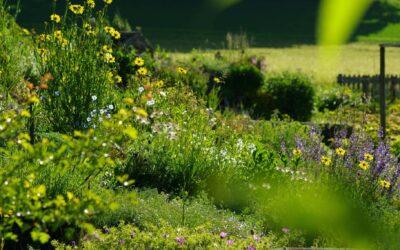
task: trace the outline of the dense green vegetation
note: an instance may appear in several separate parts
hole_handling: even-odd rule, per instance
[[[55,11],[41,16],[46,23],[38,34],[19,27],[5,1],[0,1],[0,249],[271,249],[283,247],[341,247],[359,249],[399,249],[400,217],[400,180],[398,119],[400,115],[400,105],[396,102],[389,104],[390,124],[385,138],[379,128],[375,99],[363,99],[361,93],[330,84],[334,69],[318,72],[309,63],[316,47],[301,47],[278,50],[282,53],[299,50],[302,58],[296,60],[283,56],[275,62],[259,52],[278,53],[276,49],[251,49],[246,37],[231,35],[228,40],[231,50],[171,54],[161,49],[140,53],[133,48],[119,45],[121,34],[108,19],[108,10],[115,8],[111,0],[85,0],[79,5],[56,5]],[[222,6],[210,1],[191,5],[237,15],[237,8],[248,11],[246,3],[262,4],[256,1],[227,1]],[[371,50],[370,46],[350,45],[361,50],[351,55],[359,55]],[[32,12],[41,7],[40,1],[33,7],[24,2],[22,7]],[[278,8],[277,2],[262,2],[264,6]],[[304,1],[305,6],[316,9],[315,1]],[[316,76],[328,76],[325,82],[318,82]],[[181,7],[189,7],[188,1],[176,3]],[[284,30],[275,28],[280,40]],[[358,62],[353,57],[349,68]],[[297,21],[293,12],[290,20]],[[149,3],[141,2],[138,8]],[[23,20],[23,10],[18,19]]]

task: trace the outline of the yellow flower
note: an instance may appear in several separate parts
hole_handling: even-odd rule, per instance
[[[104,45],[102,48],[104,52],[108,53],[112,53],[113,51],[111,47],[107,45]]]
[[[345,155],[346,151],[342,148],[337,148],[336,150],[336,154],[340,156],[341,156]]]
[[[91,24],[87,23],[86,22],[83,26],[84,29],[87,30],[91,30],[92,28]]]
[[[104,58],[106,62],[111,63],[115,63],[115,57],[114,57],[110,54],[108,53],[104,55]]]
[[[106,33],[110,33],[111,35],[111,33],[116,31],[115,30],[113,27],[107,26],[105,27],[104,28],[104,29]]]
[[[118,40],[122,37],[121,36],[120,32],[114,29],[114,30],[115,31],[111,32],[111,36],[115,38],[114,39]]]
[[[187,74],[187,70],[181,67],[178,67],[177,70],[177,72],[183,75]]]
[[[50,17],[50,20],[56,22],[54,23],[59,23],[61,21],[61,17],[60,16],[56,14],[52,14]]]
[[[86,30],[86,34],[89,36],[96,36],[97,34],[97,32],[92,30],[88,30],[87,32]]]
[[[301,156],[302,154],[302,150],[297,148],[295,149],[293,149],[293,155],[296,156]]]
[[[90,6],[88,7],[93,9],[95,6],[95,1],[93,0],[88,0],[87,3],[87,5]]]
[[[42,34],[40,34],[38,38],[39,38],[39,41],[43,42],[47,40],[48,42],[50,39],[50,35]]]
[[[137,57],[136,59],[135,57],[134,64],[140,67],[144,65],[144,61],[143,58],[139,57]]]
[[[139,108],[135,110],[135,113],[143,117],[147,117],[148,115],[148,113],[143,109]]]
[[[62,32],[60,30],[56,30],[54,33],[54,37],[59,41],[62,41]]]
[[[366,170],[369,168],[369,163],[365,161],[360,161],[359,166],[361,169]]]
[[[132,105],[134,104],[134,100],[131,98],[130,97],[126,97],[124,100],[127,104]]]
[[[386,188],[386,189],[390,188],[391,184],[389,181],[384,180],[380,180],[379,183],[382,188]]]
[[[121,83],[122,81],[122,77],[118,75],[114,77],[116,78],[115,79],[116,83]]]
[[[331,159],[331,157],[323,156],[321,158],[321,163],[325,165],[326,166],[330,166],[332,162]]]
[[[148,70],[144,67],[140,67],[142,68],[139,68],[137,72],[138,72],[138,74],[142,76],[146,76],[148,72]]]
[[[112,2],[112,0],[104,0],[102,1],[106,4],[111,4]]]
[[[109,71],[107,73],[107,77],[110,82],[114,81],[113,80],[113,76],[114,78],[113,72]]]
[[[217,84],[221,83],[221,79],[217,77],[215,77],[214,76],[213,81]]]
[[[39,54],[40,55],[42,56],[47,53],[47,50],[44,48],[38,48],[37,51]]]
[[[164,83],[164,81],[162,80],[160,80],[155,83],[156,87],[160,88],[163,87]]]
[[[69,8],[74,14],[79,15],[83,14],[84,10],[84,7],[80,5],[71,5]]]
[[[370,153],[365,153],[364,155],[364,159],[369,160],[367,161],[372,161],[374,159],[373,155],[369,154]]]

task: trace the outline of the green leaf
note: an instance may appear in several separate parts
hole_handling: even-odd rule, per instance
[[[38,241],[42,244],[43,244],[47,243],[50,239],[50,235],[44,232],[41,232],[37,230],[33,230],[35,231],[31,231],[31,237],[33,241]]]

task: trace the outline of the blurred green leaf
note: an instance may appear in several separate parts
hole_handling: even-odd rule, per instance
[[[345,43],[350,37],[373,1],[374,0],[324,0],[321,4],[319,16],[319,20],[317,30],[318,42],[322,45],[337,45]]]

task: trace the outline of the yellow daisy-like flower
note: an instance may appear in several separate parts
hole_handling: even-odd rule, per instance
[[[301,156],[302,154],[302,150],[297,148],[295,149],[293,149],[293,155],[296,156]]]
[[[391,184],[389,181],[384,180],[380,180],[379,183],[382,188],[386,188],[386,189],[390,188]]]
[[[373,155],[369,154],[370,153],[365,153],[364,155],[364,159],[369,160],[367,161],[372,161],[374,159]]]
[[[61,21],[61,17],[60,16],[56,14],[52,14],[50,17],[50,20],[56,23],[59,23]]]
[[[110,54],[108,53],[104,55],[104,58],[106,62],[111,63],[115,63],[115,57],[114,57]]]
[[[59,41],[62,41],[63,37],[62,32],[60,30],[56,30],[54,33],[54,37]]]
[[[337,148],[336,150],[336,154],[340,156],[344,156],[346,152],[343,148]]]
[[[113,51],[111,47],[112,46],[106,45],[105,44],[102,48],[103,51],[107,53],[112,53]]]
[[[48,41],[51,39],[50,36],[51,35],[41,34],[38,36],[39,41],[43,42]]]
[[[144,65],[144,59],[141,57],[137,57],[136,59],[135,57],[134,64],[140,67]]]
[[[86,30],[86,35],[91,36],[96,36],[97,34],[97,32],[92,30],[88,30],[87,32]]]
[[[326,166],[330,166],[332,162],[331,157],[323,156],[321,158],[321,163]]]
[[[217,84],[221,83],[221,79],[217,77],[215,77],[214,76],[213,81]]]
[[[122,37],[121,36],[120,32],[114,29],[114,31],[110,33],[113,38],[117,40],[118,40]]]
[[[160,80],[155,83],[156,87],[160,88],[163,87],[164,83],[164,81],[162,80]]]
[[[116,75],[115,78],[116,83],[121,83],[122,81],[122,77],[118,75]]]
[[[40,55],[42,56],[47,53],[47,50],[44,48],[38,48],[37,51],[39,54]]]
[[[112,0],[104,0],[102,1],[106,4],[111,4],[112,2]]]
[[[183,75],[186,75],[187,74],[187,70],[181,67],[178,67],[177,70],[177,72]]]
[[[115,30],[113,27],[107,26],[105,27],[104,28],[104,29],[106,33],[110,33],[111,35],[111,33],[116,31]]]
[[[137,73],[142,76],[146,76],[148,72],[148,70],[144,67],[142,67],[138,69]]]
[[[369,163],[365,161],[360,161],[359,166],[361,169],[366,170],[369,168]]]
[[[70,8],[70,12],[71,10],[74,14],[79,15],[83,14],[84,10],[84,7],[81,5],[70,5],[69,10]]]
[[[88,7],[93,9],[94,7],[95,9],[95,1],[93,0],[88,0],[87,3]]]

